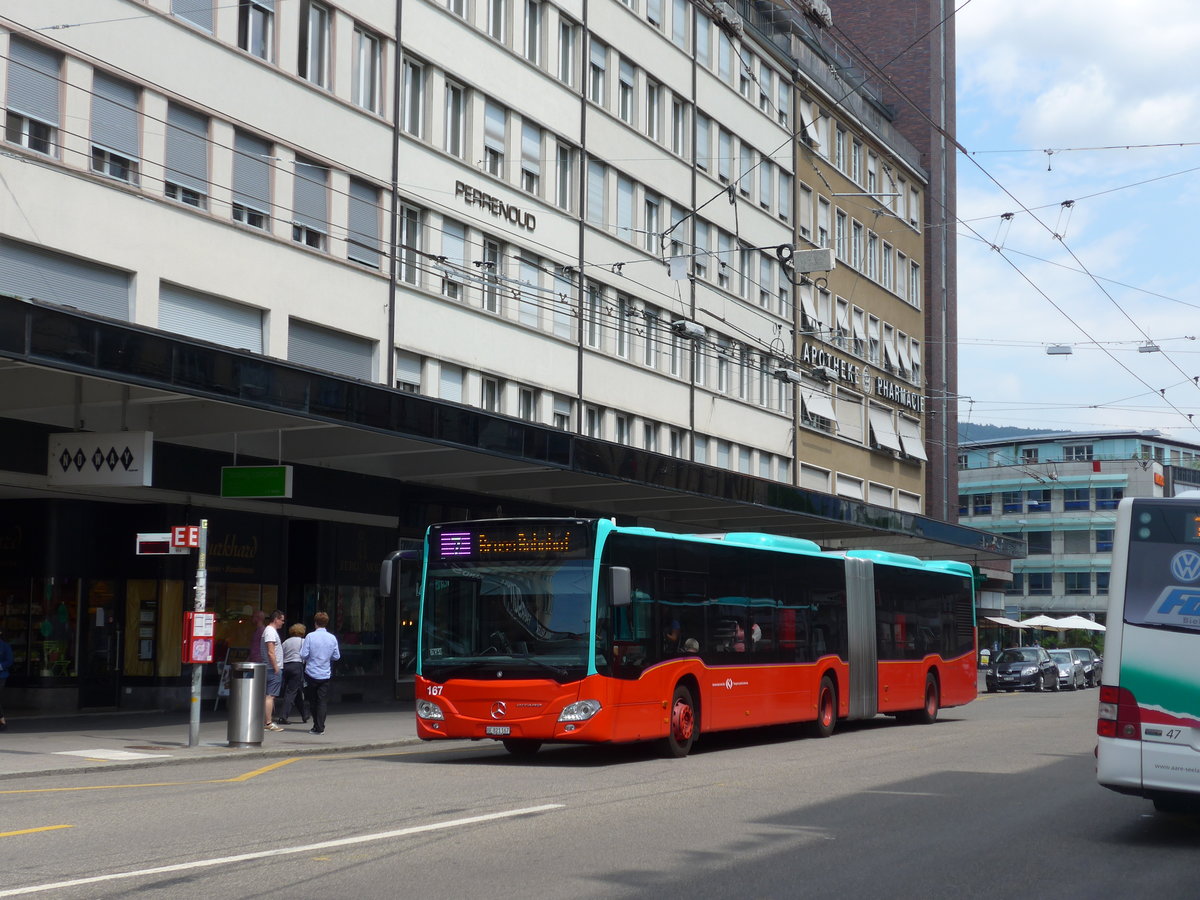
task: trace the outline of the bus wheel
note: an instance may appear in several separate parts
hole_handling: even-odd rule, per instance
[[[936,721],[940,705],[940,695],[937,680],[933,674],[929,673],[926,678],[924,699],[924,704],[921,709],[912,711],[905,714],[904,721],[914,724],[932,724]]]
[[[690,689],[685,684],[678,684],[675,689],[670,707],[669,734],[660,741],[660,749],[663,755],[669,758],[686,758],[699,732],[694,702]]]
[[[817,720],[810,725],[810,732],[814,737],[825,738],[832,735],[837,722],[837,694],[833,681],[828,677],[823,677],[818,691]]]
[[[529,758],[534,756],[539,750],[542,742],[538,741],[525,739],[505,739],[502,743],[507,752],[517,758]]]

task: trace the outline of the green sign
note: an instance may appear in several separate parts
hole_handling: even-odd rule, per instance
[[[221,473],[220,496],[224,498],[292,498],[293,466],[244,466],[222,467]]]

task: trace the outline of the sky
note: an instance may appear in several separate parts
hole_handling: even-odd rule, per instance
[[[1060,0],[1015,4],[1007,0],[956,0],[958,140],[968,152],[958,158],[959,421],[1036,428],[1079,430],[1110,428],[1155,429],[1170,437],[1200,443],[1200,256],[1200,5],[1193,0]],[[1047,354],[1049,345],[1069,345],[1071,354]],[[1151,343],[1159,352],[1138,351]]]

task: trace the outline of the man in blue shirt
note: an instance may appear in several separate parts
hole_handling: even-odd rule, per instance
[[[337,639],[326,630],[330,618],[326,612],[317,612],[314,618],[315,629],[306,635],[300,651],[300,656],[305,665],[305,673],[308,684],[308,700],[313,719],[313,726],[309,733],[320,734],[324,733],[327,708],[327,692],[332,673],[331,663],[341,658]]]

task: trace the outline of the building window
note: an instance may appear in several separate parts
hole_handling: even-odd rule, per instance
[[[485,239],[483,245],[483,255],[481,268],[483,280],[483,307],[486,311],[497,314],[502,311],[502,294],[500,288],[500,283],[503,276],[502,269],[502,252],[500,243],[490,239]]]
[[[587,406],[585,410],[585,420],[584,431],[586,436],[598,439],[603,439],[603,411],[596,407],[592,406]]]
[[[461,280],[461,271],[464,264],[466,243],[466,230],[464,224],[443,219],[442,228],[442,257],[441,261],[443,274],[442,285],[442,294],[453,300],[463,300],[464,288]]]
[[[647,78],[646,85],[646,134],[652,140],[659,141],[661,133],[661,85]]]
[[[330,11],[324,6],[311,0],[301,0],[301,25],[299,63],[300,76],[319,86],[327,88],[329,81]]]
[[[533,422],[537,421],[536,414],[536,391],[531,388],[523,387],[519,389],[518,398],[518,417],[529,422]]]
[[[1052,594],[1053,584],[1052,573],[1048,572],[1030,572],[1025,574],[1028,584],[1028,594],[1032,596],[1043,596]]]
[[[232,214],[235,221],[258,229],[267,230],[270,224],[271,197],[270,192],[270,169],[271,143],[239,131],[235,132],[233,162],[233,195]]]
[[[1069,571],[1064,573],[1064,579],[1065,593],[1068,595],[1091,595],[1091,572],[1087,571],[1083,572],[1071,572]]]
[[[706,171],[711,169],[711,120],[702,113],[696,112],[696,136],[695,159],[697,167]]]
[[[273,56],[273,33],[274,23],[273,0],[239,0],[239,19],[238,46],[243,50],[261,59],[270,61]]]
[[[635,69],[632,63],[627,59],[621,59],[618,71],[618,100],[617,111],[619,118],[627,124],[633,125],[635,112],[634,105],[635,77]]]
[[[608,49],[606,45],[592,37],[590,45],[589,64],[588,99],[597,104],[603,106],[606,98],[606,70]]]
[[[1038,448],[1023,448],[1020,452],[1020,459],[1023,464],[1038,463]]]
[[[5,136],[7,141],[46,155],[55,155],[59,108],[61,55],[38,45],[13,37],[9,42],[8,91]]]
[[[518,319],[522,324],[535,328],[539,327],[540,323],[541,275],[540,262],[534,257],[522,257],[519,262],[520,295],[518,303]]]
[[[403,101],[404,105],[402,127],[408,133],[418,138],[422,136],[424,113],[425,71],[423,66],[410,60],[405,60],[403,71]]]
[[[1051,492],[1047,489],[1035,489],[1026,492],[1027,512],[1049,512],[1051,509]]]
[[[725,182],[730,181],[732,168],[733,146],[731,133],[724,129],[719,129],[718,138],[718,156],[717,165],[718,177]]]
[[[1014,572],[1012,575],[1012,580],[1010,584],[1005,587],[1005,595],[1023,595],[1025,586],[1024,572]]]
[[[686,102],[676,96],[672,101],[671,146],[672,152],[681,156],[686,156],[687,148],[687,129],[688,119]]]
[[[93,79],[91,137],[91,169],[103,175],[132,184],[138,184],[138,171],[140,132],[138,111],[140,92],[136,86],[98,72]]]
[[[446,0],[447,7],[451,13],[461,18],[466,18],[468,10],[467,7],[467,0]]]
[[[1111,553],[1113,549],[1113,543],[1114,529],[1095,529],[1095,553]]]
[[[502,389],[500,381],[494,377],[484,376],[482,380],[481,391],[481,408],[487,411],[497,413],[502,412],[501,405]]]
[[[560,19],[559,32],[559,62],[558,79],[566,84],[573,86],[575,82],[574,78],[576,70],[576,50],[578,26],[569,21]]]
[[[1001,494],[1002,508],[1004,513],[1020,513],[1023,509],[1023,497],[1021,491],[1008,491]]]
[[[556,150],[555,201],[557,206],[562,209],[569,210],[573,208],[573,199],[575,195],[574,178],[574,171],[575,149],[567,145],[559,143]]]
[[[484,143],[483,154],[484,168],[489,174],[501,178],[505,176],[504,165],[507,113],[503,107],[490,100],[485,103],[484,120]]]
[[[295,162],[293,220],[293,240],[319,250],[327,250],[329,171],[326,167],[297,158]]]
[[[507,33],[507,0],[487,0],[487,30],[489,35],[496,40],[503,43],[506,39]]]
[[[522,127],[522,142],[521,185],[522,189],[532,194],[539,195],[540,187],[541,159],[542,151],[542,130],[531,122],[525,121]]]
[[[972,495],[972,515],[990,515],[992,511],[992,495],[989,493],[981,493]]]
[[[571,427],[571,416],[572,402],[566,398],[555,397],[553,404],[552,424],[554,428],[565,431],[569,431]]]
[[[660,220],[661,198],[646,190],[644,200],[643,234],[645,251],[656,255],[659,251],[661,221]]]
[[[409,352],[396,350],[396,388],[407,393],[419,394],[421,390],[422,361],[420,357]]]
[[[460,158],[464,157],[465,149],[466,119],[466,89],[458,84],[447,81],[445,95],[445,150],[449,153]]]
[[[1095,510],[1107,510],[1116,509],[1123,498],[1123,488],[1116,488],[1099,487],[1095,489]]]
[[[211,33],[213,29],[213,0],[171,0],[171,11],[173,15],[186,20],[199,27]]]
[[[1109,591],[1109,583],[1110,573],[1106,571],[1097,571],[1095,574],[1096,590],[1096,595],[1107,595]]]
[[[164,189],[166,196],[181,203],[199,208],[207,208],[208,168],[208,117],[169,102],[167,113],[166,146]]]
[[[969,495],[963,494],[958,494],[958,515],[960,519],[969,515]]]
[[[1087,554],[1091,552],[1091,533],[1087,531],[1063,531],[1063,554]]]
[[[688,22],[691,14],[691,5],[685,0],[673,0],[672,7],[672,41],[681,48],[686,49],[687,43]]]
[[[1028,545],[1028,555],[1047,555],[1051,553],[1052,537],[1052,532],[1048,531],[1032,531],[1026,533],[1025,537]]]
[[[1093,458],[1093,445],[1089,444],[1080,444],[1078,445],[1065,445],[1063,449],[1063,457],[1065,461],[1091,461]]]
[[[421,273],[422,219],[420,210],[410,206],[402,206],[400,212],[400,240],[399,275],[404,282],[415,285],[420,285]]]
[[[1064,490],[1064,510],[1088,510],[1091,506],[1091,492],[1090,488],[1069,488]]]
[[[380,94],[381,62],[381,42],[380,38],[360,27],[354,29],[354,46],[355,62],[352,92],[352,100],[356,105],[373,112],[378,112]]]
[[[525,58],[536,66],[541,64],[543,8],[540,0],[527,0],[526,4],[525,31]]]
[[[349,185],[348,230],[347,236],[348,248],[347,254],[349,259],[367,266],[378,269],[381,263],[381,243],[379,190],[372,185],[352,178]]]

